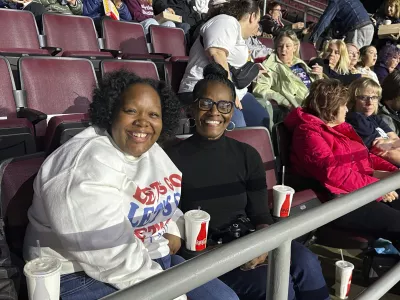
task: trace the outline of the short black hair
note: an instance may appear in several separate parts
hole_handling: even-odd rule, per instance
[[[220,13],[228,15],[234,17],[239,21],[247,14],[253,14],[251,13],[259,14],[263,3],[259,0],[233,0],[228,3],[228,4],[223,6]]]
[[[162,121],[163,127],[160,139],[168,138],[175,135],[175,132],[179,125],[180,113],[180,104],[178,99],[169,86],[163,82],[147,78],[142,78],[131,72],[123,69],[105,74],[99,83],[98,87],[94,89],[92,103],[90,104],[89,113],[92,124],[102,129],[109,130],[122,104],[122,96],[127,89],[132,85],[137,84],[145,84],[151,86],[158,94],[160,98],[162,111]]]
[[[193,99],[195,100],[202,96],[206,89],[209,82],[218,82],[223,84],[229,88],[231,92],[233,101],[235,101],[236,97],[236,92],[234,84],[228,78],[228,73],[220,64],[213,62],[206,66],[203,71],[203,79],[197,82],[194,88],[193,93]]]

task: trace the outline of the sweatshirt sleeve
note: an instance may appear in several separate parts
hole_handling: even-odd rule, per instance
[[[81,0],[76,0],[76,4],[74,5],[72,5],[68,4],[69,7],[71,11],[74,15],[82,15],[83,11],[83,4]]]
[[[254,148],[246,145],[246,151],[245,153],[246,157],[247,173],[246,184],[247,200],[246,213],[249,218],[256,227],[260,225],[266,224],[270,225],[274,223],[269,209],[268,200],[268,195],[266,183],[266,173],[260,156]]]
[[[93,13],[98,11],[102,5],[102,1],[100,0],[86,0],[83,6],[83,15],[86,16],[91,16]]]
[[[312,131],[308,128],[302,128],[300,127],[294,131],[292,144],[297,148],[296,157],[301,163],[298,167],[306,170],[310,175],[321,183],[336,187],[345,191],[351,192],[378,181],[378,179],[367,174],[358,172],[342,165],[341,161],[334,156],[330,147],[320,133],[315,131]]]
[[[122,4],[118,10],[119,14],[121,20],[126,21],[132,21],[132,17],[126,4],[124,3],[122,3]]]
[[[125,3],[128,8],[129,11],[133,20],[133,21],[140,22],[153,17],[153,16],[143,14],[141,5],[139,1],[137,0],[125,0]]]
[[[41,192],[44,203],[45,212],[49,220],[49,225],[71,257],[78,262],[86,274],[95,279],[112,285],[121,290],[137,283],[162,271],[161,267],[151,259],[144,245],[134,234],[134,229],[127,216],[122,213],[126,210],[121,192],[121,188],[125,181],[121,175],[94,158],[83,164],[71,170],[64,176],[59,175],[52,180],[46,183]],[[110,180],[113,176],[116,180]]]
[[[311,43],[316,43],[321,35],[325,30],[326,28],[330,26],[332,22],[335,18],[337,13],[338,13],[338,5],[337,1],[331,0],[328,5],[323,14],[320,18],[319,21],[315,27],[312,34],[309,39]]]

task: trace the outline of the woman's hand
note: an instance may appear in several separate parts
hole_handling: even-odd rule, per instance
[[[240,109],[241,111],[243,108],[241,102],[238,97],[239,96],[236,96],[235,103],[236,108]]]
[[[381,198],[383,198],[383,202],[391,202],[397,199],[398,199],[398,195],[397,192],[393,191],[391,192],[390,192],[386,194]]]
[[[258,257],[257,257],[243,265],[241,267],[242,270],[248,270],[253,269],[257,266],[264,263],[266,260],[268,256],[268,253],[265,253]]]
[[[374,147],[384,153],[381,154],[383,154],[388,151],[392,149],[393,145],[393,140],[381,138],[378,138],[374,140],[372,144],[372,147]]]
[[[170,249],[170,253],[171,255],[176,254],[181,247],[181,238],[177,236],[170,234],[166,233],[162,236],[165,238],[169,241],[168,245]]]
[[[292,29],[297,30],[303,29],[305,27],[303,22],[298,22],[293,24],[292,25]]]
[[[310,72],[318,77],[318,79],[323,79],[323,67],[318,65],[319,64],[316,64],[312,66],[312,71]]]
[[[72,6],[75,6],[76,4],[76,0],[67,0],[67,3]]]

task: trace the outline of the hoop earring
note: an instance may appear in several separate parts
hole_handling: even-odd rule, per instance
[[[193,118],[188,118],[185,123],[185,127],[186,126],[190,128],[194,128],[196,126],[195,119]],[[191,126],[191,120],[193,120],[193,124]]]
[[[233,123],[231,124],[233,124],[233,128],[232,129],[228,129],[229,125],[228,126],[225,130],[229,132],[234,130],[235,128],[235,123],[232,121],[231,120],[229,124]]]

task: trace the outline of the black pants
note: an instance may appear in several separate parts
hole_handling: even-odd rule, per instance
[[[35,17],[38,27],[40,34],[42,31],[42,16],[43,14],[46,10],[44,6],[42,4],[34,2],[32,2],[26,6],[23,10],[29,11],[32,12]]]
[[[333,224],[338,227],[354,231],[354,232],[367,234],[377,238],[385,238],[397,244],[400,240],[400,200],[398,199],[390,203],[378,202],[374,201],[334,221]]]

